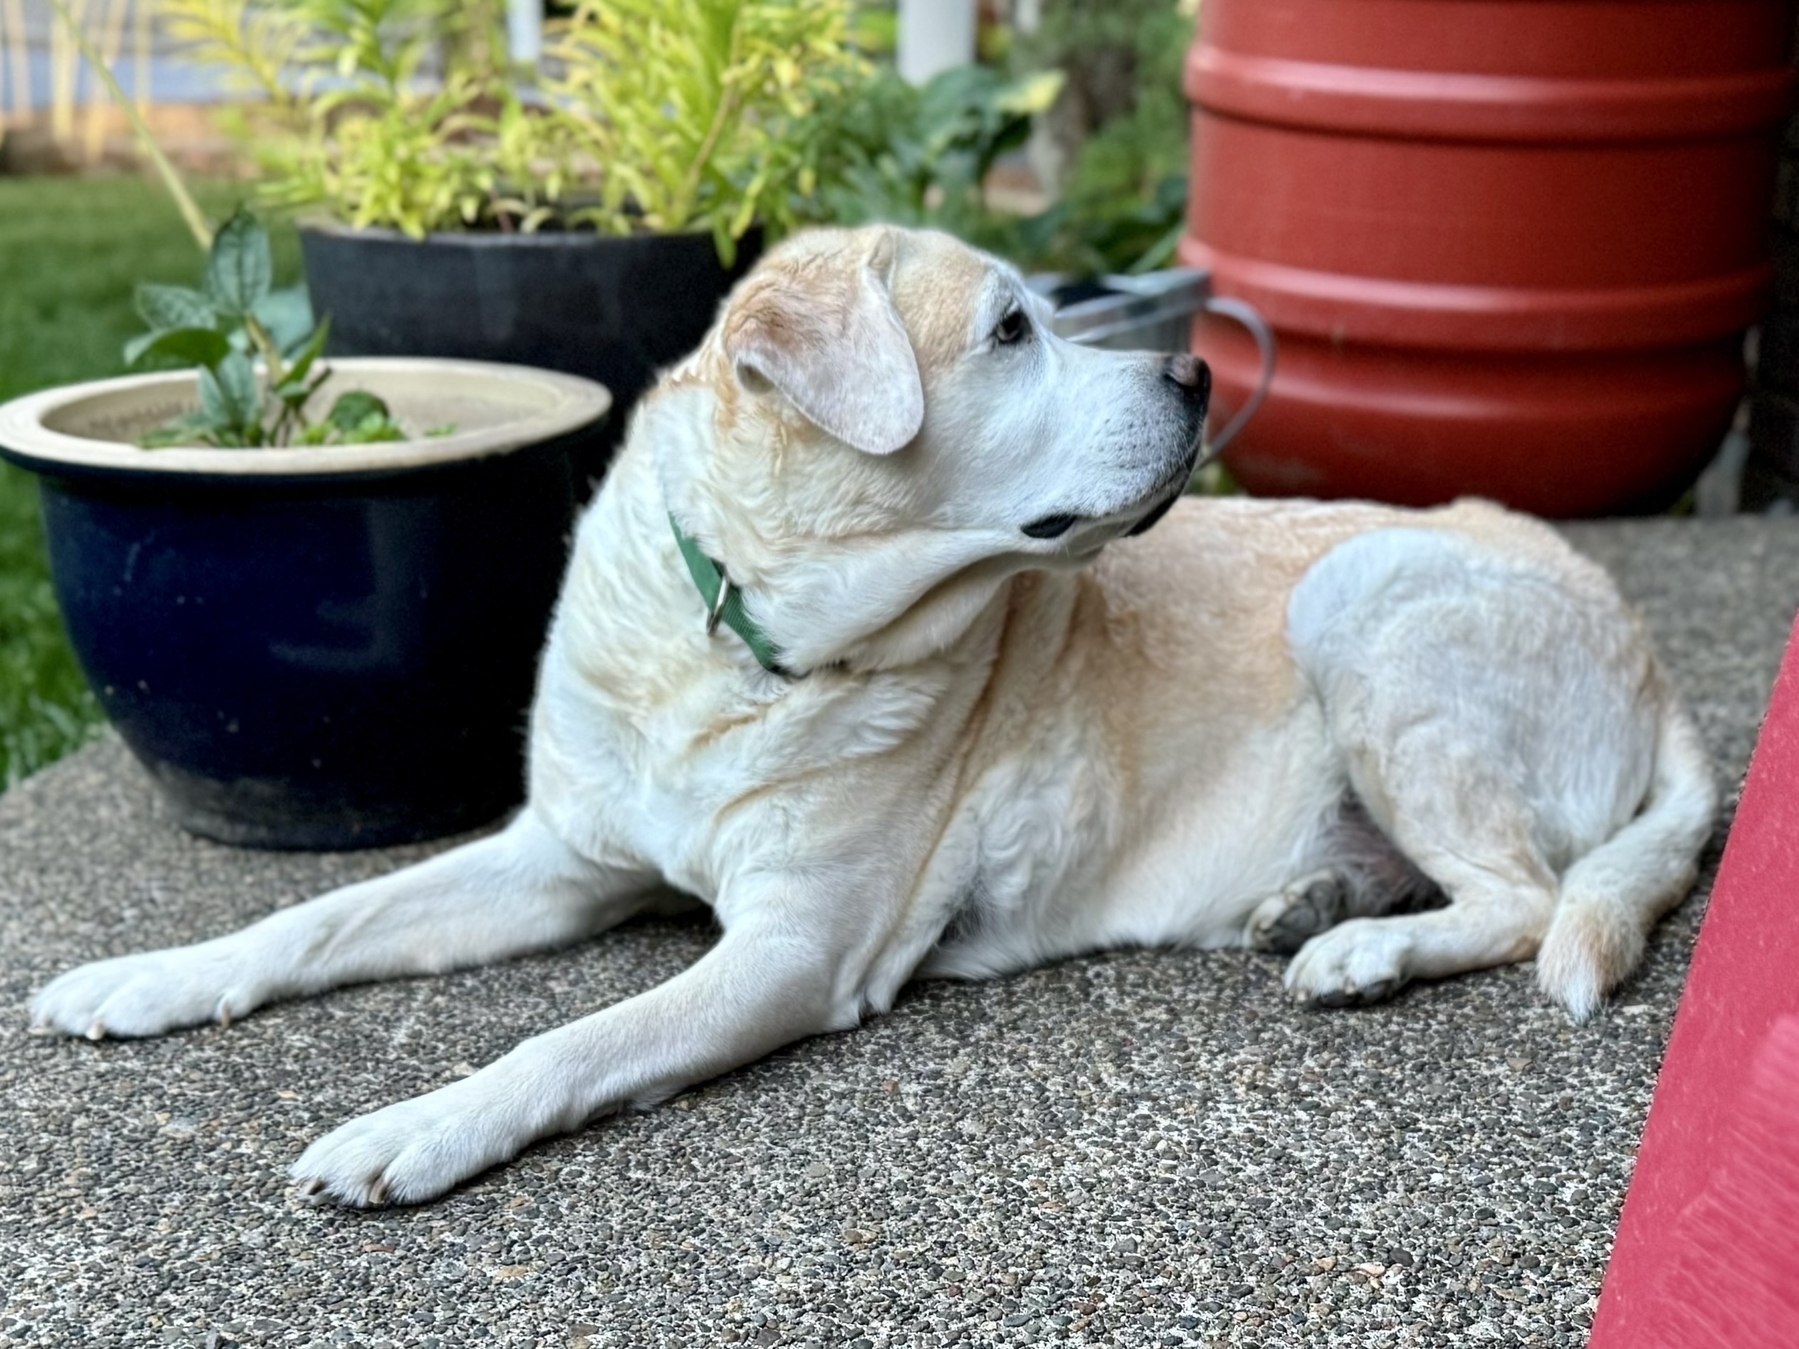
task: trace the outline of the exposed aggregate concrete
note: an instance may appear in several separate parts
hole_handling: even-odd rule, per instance
[[[160,1041],[95,1044],[27,1037],[23,1005],[36,985],[77,960],[203,937],[429,850],[324,857],[238,852],[181,836],[117,741],[105,740],[0,800],[0,1345],[609,1346],[712,1345],[1582,1345],[1708,883],[1656,934],[1645,969],[1593,1025],[1576,1029],[1537,998],[1526,966],[1419,987],[1365,1012],[1305,1013],[1281,997],[1278,960],[1245,954],[1138,952],[1093,956],[990,985],[923,984],[858,1032],[801,1043],[647,1114],[612,1120],[542,1146],[426,1208],[362,1214],[302,1204],[283,1178],[302,1145],[350,1116],[447,1082],[523,1039],[663,980],[698,956],[711,938],[703,923],[643,922],[576,951],[435,979],[353,989]],[[1569,527],[1640,602],[1730,781],[1740,779],[1799,592],[1799,522],[1662,520]]]

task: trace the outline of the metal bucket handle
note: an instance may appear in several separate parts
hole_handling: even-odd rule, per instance
[[[1276,343],[1274,333],[1261,314],[1246,301],[1233,297],[1209,297],[1201,307],[1204,312],[1233,320],[1247,329],[1255,343],[1260,357],[1260,373],[1256,388],[1216,437],[1209,440],[1201,454],[1200,464],[1207,463],[1220,454],[1260,407],[1267,397],[1274,373],[1276,356]]]

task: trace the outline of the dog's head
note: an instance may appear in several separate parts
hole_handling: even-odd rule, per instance
[[[1008,577],[1029,569],[1081,564],[1114,539],[1147,528],[1184,491],[1197,456],[1209,387],[1208,371],[1194,357],[1092,350],[1058,339],[1047,328],[1048,308],[1011,267],[939,233],[880,227],[805,232],[772,251],[733,292],[705,344],[646,403],[633,437],[654,440],[668,504],[741,585],[753,610],[798,669],[842,659],[882,666],[917,659],[953,642]]]

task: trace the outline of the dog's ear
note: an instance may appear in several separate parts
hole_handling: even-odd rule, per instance
[[[887,286],[894,252],[892,235],[881,234],[872,248],[846,249],[834,253],[775,257],[753,278],[726,318],[725,349],[740,380],[753,389],[759,379],[779,390],[802,415],[829,434],[866,453],[885,456],[902,448],[918,434],[923,418],[923,388],[915,353]]]

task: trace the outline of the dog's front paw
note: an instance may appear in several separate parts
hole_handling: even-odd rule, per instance
[[[477,1076],[354,1119],[311,1144],[289,1170],[306,1197],[324,1195],[353,1207],[418,1203],[435,1198],[461,1182],[515,1156],[535,1135],[517,1133],[512,1113],[487,1101]]]
[[[1285,988],[1298,1000],[1315,1007],[1345,1007],[1362,1005],[1386,999],[1407,981],[1408,940],[1393,919],[1351,919],[1308,940],[1289,964],[1284,977]]]
[[[214,942],[108,959],[80,966],[54,979],[34,997],[30,1011],[32,1031],[45,1034],[59,1033],[90,1038],[151,1036],[210,1021],[226,1024],[257,1006],[261,997],[232,954]]]

